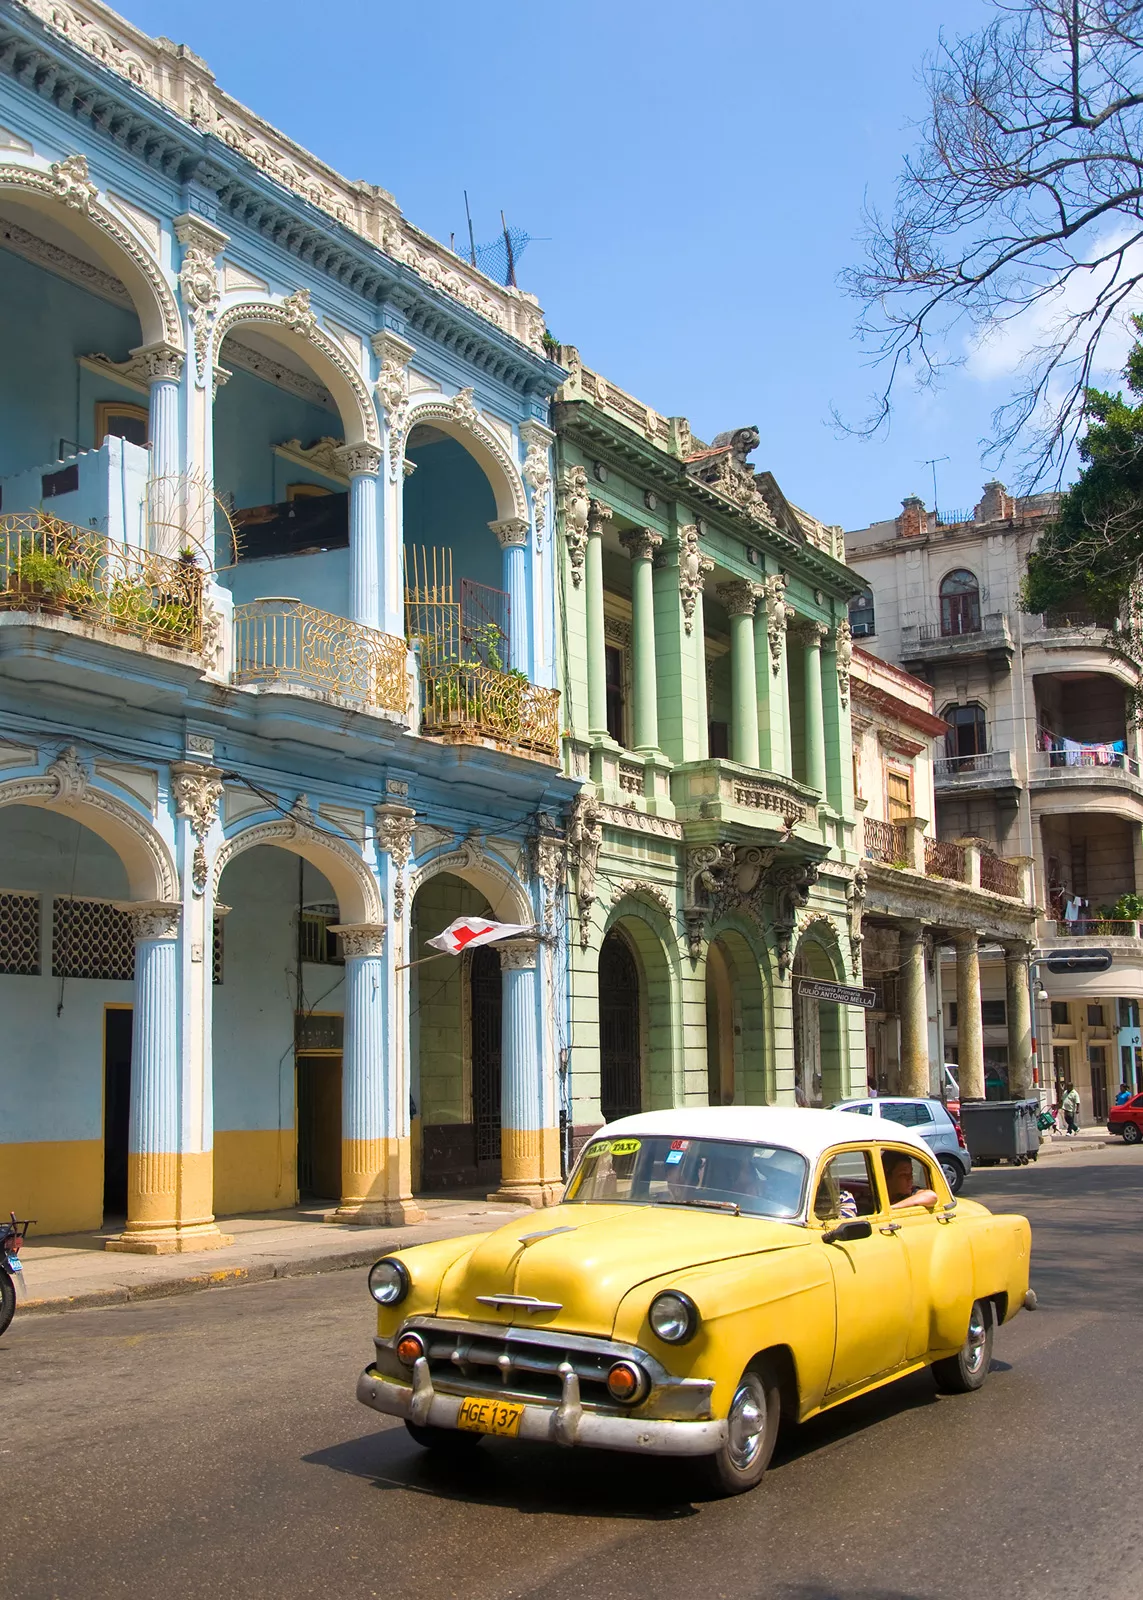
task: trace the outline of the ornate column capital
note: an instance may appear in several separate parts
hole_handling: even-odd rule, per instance
[[[805,648],[820,649],[829,631],[827,625],[807,618],[796,618],[789,629]]]
[[[382,460],[382,452],[379,447],[368,443],[359,443],[340,447],[337,453],[342,461],[349,476],[376,476],[379,472]]]
[[[164,380],[178,382],[182,376],[184,365],[184,354],[165,342],[133,348],[129,354],[139,362],[148,383]]]
[[[497,942],[496,947],[500,955],[502,972],[535,970],[538,940],[534,938],[522,938]]]
[[[525,547],[530,526],[526,520],[513,517],[490,522],[488,526],[497,538],[502,550]]]
[[[642,527],[624,531],[620,535],[620,542],[628,552],[632,560],[652,560],[662,545],[663,537],[653,529]]]
[[[693,619],[699,594],[703,592],[706,577],[714,568],[714,560],[700,552],[700,534],[696,524],[679,527],[679,586],[684,619],[685,632],[690,635],[693,631]]]
[[[606,524],[611,521],[613,514],[612,507],[592,497],[589,501],[586,530],[588,537],[602,537]]]
[[[371,336],[370,342],[374,353],[383,366],[389,362],[401,368],[406,368],[415,353],[415,346],[391,330],[384,329]]]
[[[222,769],[193,762],[176,762],[171,765],[172,792],[175,799],[177,817],[189,821],[196,840],[192,866],[192,882],[196,896],[204,893],[208,877],[205,842],[218,816],[218,807],[223,792]]]
[[[361,924],[353,925],[331,924],[328,930],[341,938],[343,948],[346,960],[380,956],[383,952],[385,924]]]
[[[582,581],[588,530],[590,501],[588,496],[586,471],[581,465],[563,467],[560,473],[559,508],[569,555],[571,578],[574,587],[579,587]]]
[[[1024,939],[1006,940],[1001,941],[1001,946],[1004,951],[1006,962],[1023,964],[1028,961],[1031,956],[1034,946],[1031,941]]]
[[[172,940],[177,937],[182,908],[180,904],[171,902],[115,902],[115,909],[127,916],[131,924],[133,936],[137,943],[158,940]]]
[[[764,594],[763,586],[746,579],[739,579],[719,586],[717,593],[731,615],[754,616],[758,601]]]

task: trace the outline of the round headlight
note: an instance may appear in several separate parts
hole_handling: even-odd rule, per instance
[[[610,1368],[607,1378],[607,1388],[613,1399],[625,1404],[633,1404],[643,1399],[650,1387],[650,1383],[645,1372],[636,1364],[626,1361],[619,1361]]]
[[[393,1306],[405,1299],[410,1287],[410,1279],[406,1268],[402,1262],[392,1257],[385,1257],[376,1262],[370,1270],[368,1277],[369,1292],[380,1305]]]
[[[670,1291],[658,1295],[653,1301],[649,1309],[649,1320],[653,1331],[660,1339],[670,1343],[682,1343],[692,1338],[699,1326],[699,1312],[693,1301],[685,1293]]]

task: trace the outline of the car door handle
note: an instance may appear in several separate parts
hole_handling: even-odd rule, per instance
[[[901,1230],[901,1224],[894,1222],[889,1224],[881,1226],[880,1231],[883,1234],[891,1235]]]

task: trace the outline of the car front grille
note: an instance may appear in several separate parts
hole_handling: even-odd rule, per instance
[[[579,1378],[582,1402],[593,1409],[618,1409],[606,1390],[606,1376],[615,1359],[638,1353],[602,1345],[599,1349],[584,1348],[585,1341],[570,1343],[538,1341],[525,1330],[507,1329],[501,1334],[472,1327],[463,1329],[422,1322],[413,1324],[425,1343],[430,1373],[435,1388],[467,1393],[493,1394],[558,1404],[562,1395],[564,1363],[570,1365]]]

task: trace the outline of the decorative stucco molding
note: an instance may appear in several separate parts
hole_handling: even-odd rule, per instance
[[[620,879],[613,884],[612,901],[613,906],[627,898],[636,898],[651,902],[673,923],[675,912],[674,899],[665,887],[644,879]]]
[[[288,815],[243,829],[224,841],[215,855],[212,872],[212,898],[217,899],[220,878],[226,866],[237,854],[261,844],[275,845],[289,849],[309,859],[332,880],[334,876],[351,877],[359,906],[365,912],[360,921],[381,925],[384,921],[383,908],[377,883],[362,857],[349,843],[316,824],[303,796]]]
[[[576,894],[580,925],[579,934],[581,949],[586,950],[590,939],[590,916],[596,897],[596,876],[602,840],[602,809],[592,796],[581,790],[576,798],[569,821],[568,842],[572,860],[576,868]]]
[[[849,705],[853,649],[851,625],[847,619],[842,619],[836,626],[834,640],[834,648],[836,660],[836,671],[841,704],[843,708]]]
[[[339,936],[345,958],[349,960],[381,956],[384,946],[385,925],[380,923],[359,924],[329,924],[329,931]]]
[[[403,916],[406,899],[405,872],[411,855],[416,824],[414,809],[393,802],[376,806],[374,813],[375,835],[378,850],[390,854],[395,870],[393,894],[393,917],[398,920]]]
[[[767,633],[772,672],[775,676],[780,672],[787,625],[792,612],[785,601],[786,578],[784,574],[774,574],[766,579],[763,586]]]
[[[566,880],[568,853],[568,844],[565,837],[556,833],[542,832],[535,838],[532,848],[532,872],[544,889],[544,925],[549,932],[553,928],[556,910],[561,900]]]
[[[632,560],[653,560],[663,543],[663,536],[649,527],[637,527],[620,533],[620,543],[627,551]]]
[[[171,764],[172,791],[176,802],[176,813],[179,818],[188,820],[196,840],[192,864],[192,884],[195,896],[202,896],[209,878],[205,842],[219,814],[219,804],[223,791],[221,768],[186,762]]]
[[[115,902],[115,909],[126,915],[131,925],[133,937],[137,943],[160,940],[173,940],[178,934],[182,908],[179,902]]]
[[[683,525],[679,530],[679,584],[685,632],[690,635],[693,631],[693,620],[698,598],[703,591],[706,577],[714,568],[714,560],[700,552],[700,535],[696,524]]]
[[[758,601],[764,594],[764,586],[743,578],[718,586],[717,594],[731,616],[742,615],[753,617]]]
[[[497,495],[498,510],[528,523],[528,508],[526,492],[519,468],[497,431],[487,423],[474,403],[472,388],[467,388],[451,399],[431,394],[422,399],[420,395],[409,404],[406,420],[406,436],[416,426],[422,423],[453,424],[470,434],[480,451],[489,456],[501,480],[502,493]]]
[[[590,499],[588,492],[586,471],[582,466],[575,465],[561,469],[560,490],[559,507],[569,558],[570,571],[573,587],[579,587],[582,582],[589,523]]]
[[[179,278],[180,292],[191,322],[197,387],[204,387],[212,330],[221,296],[217,259],[228,241],[228,236],[194,213],[184,213],[174,219],[176,237],[184,249]]]
[[[375,335],[371,341],[373,350],[381,364],[374,390],[385,413],[387,435],[389,480],[393,483],[399,482],[406,437],[410,389],[408,366],[415,353],[414,347],[391,331],[385,330]]]
[[[532,493],[532,509],[537,551],[542,551],[544,533],[547,522],[547,495],[551,484],[550,453],[555,437],[554,433],[542,424],[534,421],[521,424],[519,433],[526,450],[526,456],[521,472],[524,481]]]

